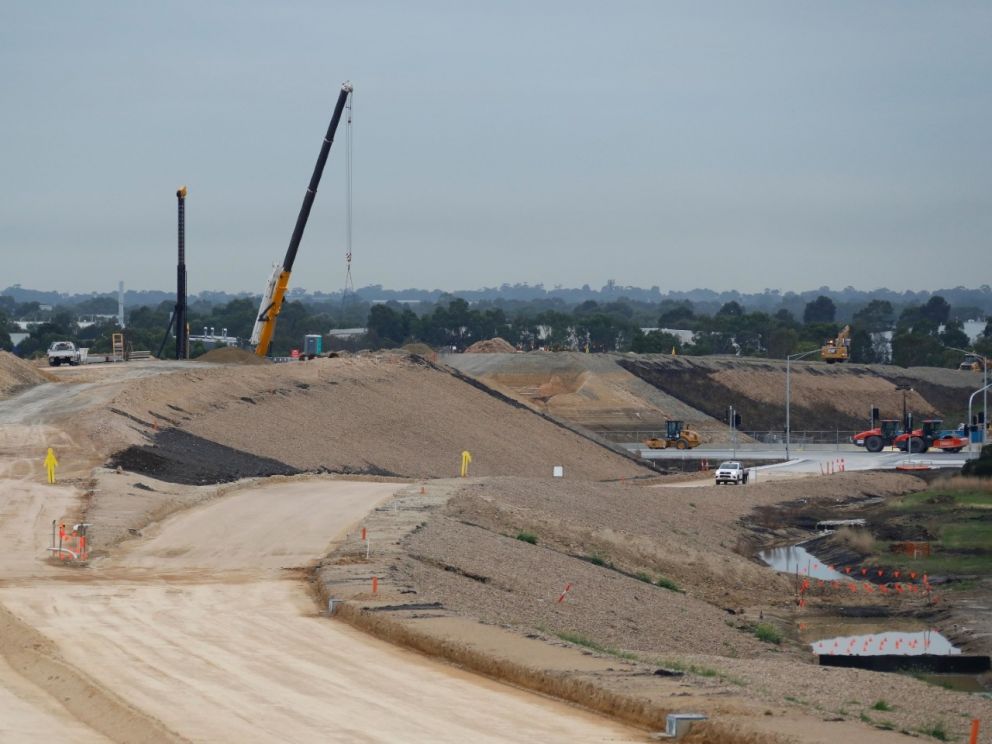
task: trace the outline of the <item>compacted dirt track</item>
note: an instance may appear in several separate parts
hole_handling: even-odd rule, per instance
[[[12,618],[55,644],[61,659],[91,682],[97,680],[103,694],[132,713],[110,730],[82,728],[37,690],[5,689],[0,705],[15,715],[0,722],[0,739],[13,741],[45,738],[45,733],[74,731],[74,741],[130,740],[212,741],[637,741],[643,735],[569,707],[469,675],[375,640],[318,614],[298,570],[326,552],[340,535],[395,489],[396,485],[311,479],[240,490],[174,516],[84,571],[26,578],[0,586],[0,604]],[[140,730],[147,725],[158,733],[150,737]]]

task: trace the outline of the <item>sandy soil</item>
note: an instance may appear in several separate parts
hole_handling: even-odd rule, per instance
[[[555,464],[578,477],[601,480],[652,474],[648,469],[520,407],[514,407],[445,372],[415,362],[405,355],[388,354],[378,357],[319,359],[304,363],[245,367],[236,365],[181,372],[138,381],[114,399],[110,407],[127,414],[96,421],[94,435],[119,447],[144,443],[152,432],[151,422],[162,428],[173,427],[216,443],[304,470],[392,474],[414,477],[456,476],[464,449],[472,454],[471,474],[505,474],[550,475]]]
[[[6,397],[26,388],[51,380],[52,378],[48,373],[36,367],[29,362],[22,360],[8,352],[0,350],[0,399]]]
[[[888,494],[906,488],[905,477],[846,474],[828,479],[760,484],[746,488],[653,489],[585,482],[641,472],[635,464],[528,412],[511,407],[454,377],[389,354],[294,365],[230,366],[155,363],[60,370],[59,378],[76,384],[40,385],[0,405],[0,584],[0,740],[35,740],[54,731],[80,741],[542,740],[597,741],[643,740],[643,735],[564,705],[474,677],[369,638],[343,622],[379,621],[385,637],[517,683],[505,670],[535,665],[519,679],[541,679],[538,689],[615,714],[631,705],[656,717],[667,710],[702,709],[721,722],[719,742],[771,741],[771,733],[806,741],[894,742],[905,737],[865,726],[860,716],[912,730],[941,718],[957,737],[969,716],[992,717],[991,703],[892,676],[798,664],[797,649],[769,650],[750,635],[755,607],[777,592],[772,575],[736,552],[740,523],[753,509],[802,496],[830,502],[857,493]],[[474,452],[473,473],[516,477],[417,484],[392,497],[396,484],[317,479],[280,479],[221,487],[178,486],[142,476],[92,469],[117,444],[149,443],[157,428],[172,427],[275,458],[340,469],[374,467],[412,474],[454,473],[463,447]],[[52,522],[84,515],[94,523],[95,558],[87,569],[50,566],[43,560]],[[309,568],[327,551],[320,590],[349,600],[335,622],[319,616],[306,580]],[[578,632],[595,642],[635,650],[640,660],[597,654],[554,637],[561,631]],[[41,458],[54,441],[62,464],[58,486],[42,486]],[[688,593],[676,594],[625,575],[642,571],[675,579]],[[669,679],[654,676],[658,660],[703,671]],[[393,621],[435,640],[422,646],[402,639]],[[359,519],[372,535],[372,558],[367,562],[356,532]],[[566,464],[566,481],[547,478],[548,463]],[[896,711],[875,714],[870,705],[879,697],[895,703]],[[602,553],[618,571],[573,557]],[[519,529],[536,532],[537,546],[514,539]],[[757,736],[729,736],[728,722]],[[556,597],[569,581],[574,586],[562,607]],[[371,575],[382,577],[378,596],[370,595]]]
[[[621,429],[653,429],[663,427],[666,419],[672,418],[684,420],[694,427],[715,428],[719,425],[716,421],[698,410],[642,381],[616,364],[614,355],[533,352],[525,354],[453,354],[442,357],[445,363],[484,382],[492,387],[537,409],[586,427],[598,430]]]
[[[992,716],[992,702],[936,688],[908,677],[811,665],[808,648],[787,641],[783,646],[751,645],[750,629],[759,621],[758,607],[746,606],[744,615],[725,613],[717,595],[711,604],[692,599],[717,587],[721,550],[714,549],[715,564],[684,574],[689,597],[674,594],[568,555],[588,555],[588,541],[608,526],[617,534],[616,546],[649,532],[660,547],[668,546],[673,534],[717,547],[753,509],[801,497],[828,505],[856,497],[890,495],[920,486],[906,475],[850,473],[827,479],[769,483],[738,491],[710,486],[692,494],[693,507],[682,490],[499,478],[473,482],[435,482],[403,492],[365,521],[380,546],[367,563],[356,540],[344,542],[319,571],[328,593],[367,610],[350,613],[355,624],[389,639],[440,654],[484,672],[515,675],[540,689],[551,688],[592,705],[618,694],[636,717],[687,709],[705,711],[722,724],[712,741],[734,741],[722,726],[733,722],[746,731],[782,735],[801,742],[895,742],[905,736],[872,728],[867,723],[915,732],[939,721],[956,737],[972,718]],[[542,642],[589,655],[588,648],[562,643],[559,632],[615,651],[591,656],[607,666],[571,664],[564,655],[547,659],[528,644]],[[797,617],[787,590],[779,603],[763,604],[764,622],[791,627]],[[676,681],[655,677],[651,663],[702,671]],[[723,586],[737,588],[740,566],[728,555]],[[361,578],[380,572],[380,597],[370,595]],[[769,570],[750,563],[769,589],[778,581]],[[626,571],[639,567],[633,552],[615,560]],[[514,538],[521,527],[537,535],[537,546]],[[738,591],[758,603],[767,598],[742,586]],[[563,604],[556,600],[568,582],[573,584]],[[877,700],[885,700],[894,710],[873,710]],[[473,618],[482,622],[473,632],[466,627]],[[506,639],[511,630],[519,634],[517,643]],[[547,670],[558,670],[549,682]]]
[[[722,441],[726,406],[733,404],[743,415],[745,431],[780,431],[784,428],[785,366],[784,361],[728,357],[687,357],[664,355],[550,353],[534,352],[526,354],[444,355],[444,362],[538,409],[597,430],[628,430],[646,432],[662,427],[666,418],[679,419],[704,432],[704,441]],[[880,365],[833,365],[802,361],[792,364],[792,429],[862,429],[871,406],[879,406],[884,417],[898,417],[902,410],[902,393],[895,386],[906,383],[914,388],[907,396],[907,406],[918,416],[960,416],[970,391],[976,389],[976,374],[949,369],[903,368]],[[949,428],[959,422],[947,420]]]
[[[179,514],[150,530],[147,537],[126,543],[119,555],[93,563],[84,582],[69,579],[0,587],[0,604],[53,642],[66,662],[98,681],[107,694],[161,726],[167,737],[209,741],[373,741],[420,740],[443,741],[529,739],[556,741],[640,741],[636,732],[450,669],[370,639],[344,625],[327,621],[315,613],[312,599],[294,570],[325,551],[334,537],[395,489],[391,484],[307,481],[239,490]],[[137,732],[117,730],[103,732],[120,742]]]

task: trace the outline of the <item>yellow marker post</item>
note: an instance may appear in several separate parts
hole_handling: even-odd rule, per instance
[[[44,461],[45,466],[47,471],[48,483],[53,484],[56,482],[55,470],[58,464],[53,448],[49,447],[47,453],[47,455]]]
[[[469,464],[471,463],[472,459],[470,452],[466,450],[461,453],[461,466],[460,477],[467,477]]]

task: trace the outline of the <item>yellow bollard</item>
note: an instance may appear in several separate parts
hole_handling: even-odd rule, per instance
[[[461,453],[461,464],[460,477],[467,477],[468,473],[469,464],[471,463],[472,459],[470,452],[466,450]]]
[[[53,448],[49,447],[44,462],[46,468],[48,481],[49,484],[54,484],[56,481],[55,471],[58,464]]]

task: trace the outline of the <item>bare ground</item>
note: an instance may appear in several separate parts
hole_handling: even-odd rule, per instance
[[[847,474],[838,478],[777,482],[735,491],[713,487],[687,490],[503,478],[457,483],[432,482],[403,492],[364,521],[374,548],[368,562],[356,533],[323,563],[319,572],[327,596],[346,600],[347,620],[388,638],[492,674],[510,674],[520,683],[556,693],[591,707],[613,705],[626,719],[648,725],[670,710],[702,710],[740,730],[787,736],[797,741],[899,741],[899,735],[874,728],[916,731],[941,723],[953,737],[963,733],[971,717],[992,715],[992,701],[935,688],[910,678],[857,670],[822,668],[809,663],[809,649],[787,639],[781,647],[758,642],[751,633],[758,621],[790,626],[796,617],[787,584],[734,549],[734,534],[751,532],[740,522],[754,507],[802,498],[827,504],[872,496],[883,497],[920,487],[917,481],[901,475]],[[506,639],[506,634],[593,654],[608,665],[605,669],[543,660],[536,648]],[[628,574],[643,572],[679,574],[685,595],[649,585]],[[729,614],[718,588],[722,585],[744,604],[744,614]],[[684,560],[677,554],[711,544],[711,562]],[[658,665],[690,672],[676,679],[653,675]],[[613,562],[612,568],[581,559],[597,553]],[[537,545],[516,538],[521,530],[536,535]],[[379,594],[371,594],[370,576],[380,576]],[[884,699],[892,711],[874,711],[876,701]],[[711,742],[731,733],[713,730]],[[572,584],[563,602],[556,601],[567,585]],[[483,624],[466,630],[474,618]]]
[[[463,450],[472,455],[472,475],[524,474],[531,476],[550,475],[556,464],[578,478],[606,480],[652,475],[649,469],[523,407],[515,407],[468,383],[406,355],[388,354],[377,357],[351,357],[282,365],[214,367],[184,371],[137,381],[109,404],[118,415],[94,420],[94,435],[120,449],[144,445],[158,431],[172,428],[252,456],[268,458],[299,470],[432,477],[457,475]]]

